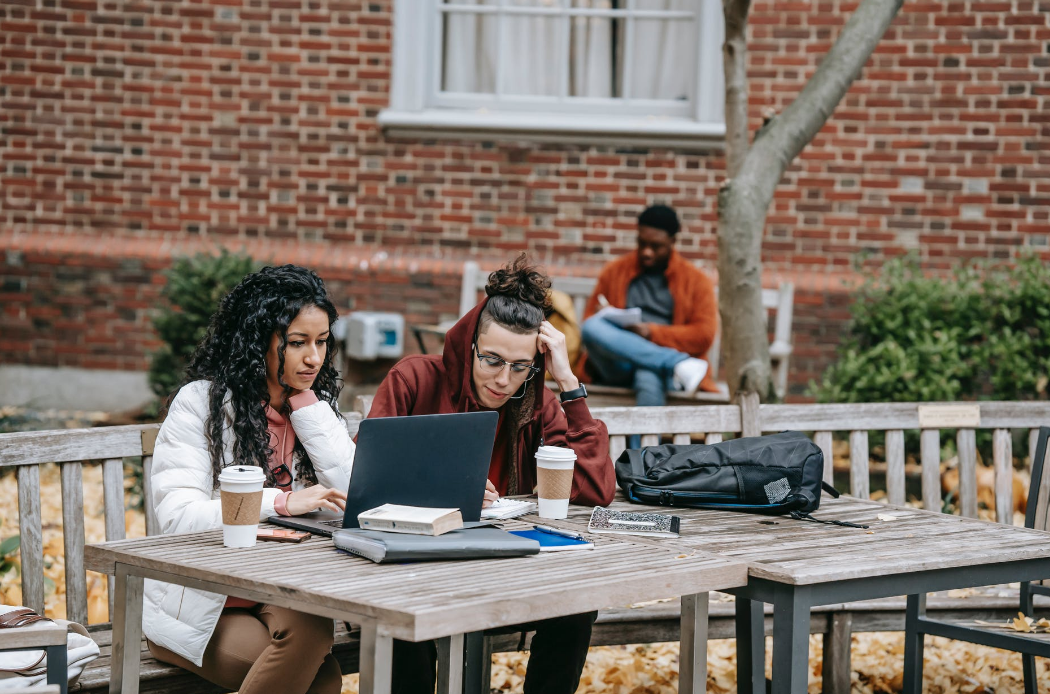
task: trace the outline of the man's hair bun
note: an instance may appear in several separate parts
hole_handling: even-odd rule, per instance
[[[540,323],[552,314],[552,306],[550,296],[551,280],[539,267],[531,264],[528,255],[523,252],[511,263],[491,273],[485,288],[489,301],[481,317],[480,331],[484,331],[488,323],[493,321],[513,331],[522,333],[538,330]]]
[[[538,266],[530,265],[528,254],[522,253],[511,263],[493,272],[489,276],[485,290],[488,297],[501,296],[517,299],[541,309],[545,316],[549,315],[551,308],[550,292],[551,280]]]

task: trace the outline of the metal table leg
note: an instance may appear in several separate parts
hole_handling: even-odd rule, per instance
[[[377,623],[371,622],[361,624],[361,636],[359,674],[360,690],[361,694],[391,694],[392,664],[392,637],[378,633]]]
[[[709,604],[709,593],[705,592],[697,594],[681,596],[681,625],[678,694],[705,693],[707,680],[707,647]]]
[[[67,694],[68,686],[68,653],[66,644],[46,646],[47,667],[46,680],[48,684],[59,685],[60,694]]]
[[[463,694],[464,688],[464,634],[458,634],[443,638],[437,640],[438,662],[438,673],[437,690],[438,694]]]
[[[110,694],[138,694],[139,686],[140,652],[142,612],[143,577],[129,574],[127,565],[117,564],[114,591],[114,608],[112,638]]]
[[[735,603],[735,621],[737,652],[737,678],[739,694],[765,694],[765,651],[764,602],[754,601],[737,595]]]
[[[918,694],[922,693],[924,642],[925,633],[921,631],[920,618],[925,616],[926,610],[926,594],[912,594],[907,596],[905,641],[904,650],[903,694]]]
[[[810,610],[809,592],[805,587],[777,584],[774,591],[774,609],[772,669],[772,694],[806,694],[808,678]]]

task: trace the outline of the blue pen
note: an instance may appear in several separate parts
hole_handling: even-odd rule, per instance
[[[578,533],[567,531],[552,527],[543,525],[534,525],[534,529],[540,532],[568,538],[580,541],[585,541],[584,537]]]

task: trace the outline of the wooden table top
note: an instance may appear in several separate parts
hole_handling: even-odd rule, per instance
[[[840,520],[870,526],[867,530],[794,520],[786,516],[765,516],[749,513],[646,506],[628,503],[619,493],[611,508],[628,511],[651,511],[681,516],[681,538],[674,540],[623,535],[613,536],[664,546],[671,544],[709,552],[748,563],[750,576],[793,585],[804,585],[1040,558],[1050,558],[1050,533],[848,497],[822,499],[820,509],[812,514],[815,518]],[[585,531],[591,508],[572,506],[567,521],[542,521]],[[879,514],[894,516],[896,520],[878,520]],[[589,538],[611,536],[589,534]]]
[[[336,550],[330,539],[314,536],[299,544],[260,542],[254,548],[225,549],[219,531],[121,540],[86,547],[87,569],[113,574],[116,562],[213,583],[250,598],[260,595],[281,596],[307,608],[312,606],[343,615],[378,619],[382,632],[398,638],[416,641],[635,603],[745,585],[748,571],[746,564],[677,545],[664,547],[633,543],[623,538],[597,537],[594,549],[547,553],[519,558],[381,565]],[[506,521],[508,530],[532,527],[522,521]]]

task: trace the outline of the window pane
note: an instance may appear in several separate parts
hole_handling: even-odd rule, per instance
[[[503,58],[506,62],[502,75],[502,93],[509,95],[528,95],[561,96],[563,89],[565,66],[564,61],[560,57],[564,51],[564,19],[556,16],[535,16],[508,14],[504,15]],[[510,4],[531,5],[541,4],[548,0],[515,0]],[[556,0],[549,0],[556,5]]]
[[[443,15],[443,59],[441,89],[447,92],[495,93],[496,81],[498,54],[498,17],[494,14],[474,14],[466,12],[450,12]],[[499,0],[455,0],[456,5],[497,5]]]
[[[623,96],[623,34],[626,23],[621,19],[585,17],[576,16],[570,20],[569,95],[583,97],[618,98]],[[573,0],[574,7],[586,6],[597,7],[611,5],[610,0]]]
[[[686,67],[696,63],[696,30],[694,21],[679,19],[665,20],[633,19],[632,55],[625,57],[631,61],[630,80],[626,96],[638,99],[689,100],[691,91],[690,81],[694,78],[694,72]]]

